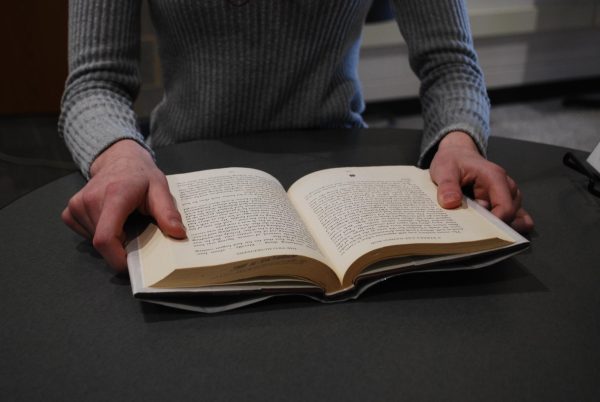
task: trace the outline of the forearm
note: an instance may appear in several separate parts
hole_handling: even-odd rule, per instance
[[[469,134],[481,154],[485,155],[489,130],[489,102],[482,73],[473,46],[465,4],[460,0],[395,0],[399,25],[408,45],[411,66],[421,82],[420,97],[422,105],[424,122],[424,132],[419,163],[425,166],[429,164],[441,139],[448,133],[458,131]]]
[[[62,102],[59,130],[79,167],[85,176],[89,177],[90,165],[100,153],[121,139],[132,139],[144,146],[143,139],[137,128],[136,118],[132,105],[140,86],[139,67],[139,27],[140,1],[96,0],[71,0],[69,4],[69,73]]]

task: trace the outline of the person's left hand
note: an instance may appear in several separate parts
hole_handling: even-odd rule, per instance
[[[446,209],[458,208],[462,202],[462,194],[461,187],[472,185],[475,200],[481,205],[491,210],[494,215],[510,225],[516,230],[522,233],[530,232],[534,226],[533,218],[521,207],[522,194],[513,179],[509,177],[503,168],[485,159],[479,152],[474,142],[468,134],[456,131],[448,134],[441,140],[430,166],[430,176],[438,188],[437,195],[439,204]]]

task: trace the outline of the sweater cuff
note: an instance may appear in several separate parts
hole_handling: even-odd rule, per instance
[[[83,93],[68,99],[63,104],[63,109],[59,123],[59,131],[64,138],[67,146],[85,178],[89,180],[90,176],[90,167],[94,160],[104,151],[119,140],[129,139],[133,140],[149,151],[154,159],[154,154],[137,128],[136,117],[131,108],[131,103],[124,97],[104,91],[95,91],[95,94]]]

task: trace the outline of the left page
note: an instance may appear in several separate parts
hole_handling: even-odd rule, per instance
[[[145,287],[155,286],[175,271],[194,270],[197,276],[208,275],[206,282],[215,283],[220,278],[226,282],[237,276],[241,279],[252,277],[254,270],[258,276],[295,276],[303,269],[312,270],[311,261],[323,266],[327,264],[326,260],[290,202],[281,184],[273,177],[265,172],[246,168],[226,168],[167,176],[170,189],[181,215],[189,237],[185,240],[177,240],[166,237],[155,227],[150,227],[139,237],[142,244],[140,255],[142,266],[142,282]],[[198,269],[204,267],[219,267],[241,261],[254,261],[248,264],[240,264],[221,269],[203,271]],[[291,260],[285,256],[309,257],[299,260]],[[288,272],[284,269],[277,271],[278,266],[289,267]],[[197,282],[188,286],[198,286]]]

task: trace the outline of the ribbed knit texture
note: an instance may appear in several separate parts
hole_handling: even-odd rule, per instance
[[[152,114],[150,135],[146,142],[153,147],[202,138],[220,138],[234,134],[287,129],[365,127],[361,114],[365,108],[357,73],[361,29],[372,0],[251,0],[238,7],[233,0],[149,0],[151,14],[158,36],[165,95]],[[132,105],[139,89],[140,0],[70,0],[69,60],[70,70],[63,99],[59,130],[85,176],[89,176],[89,167],[97,155],[119,139],[130,138],[145,144],[137,129]],[[395,0],[400,28],[409,46],[411,66],[422,81],[421,95],[425,124],[421,163],[427,163],[439,139],[451,130],[468,131],[484,153],[488,134],[489,105],[482,76],[472,45],[466,11],[462,0]]]

